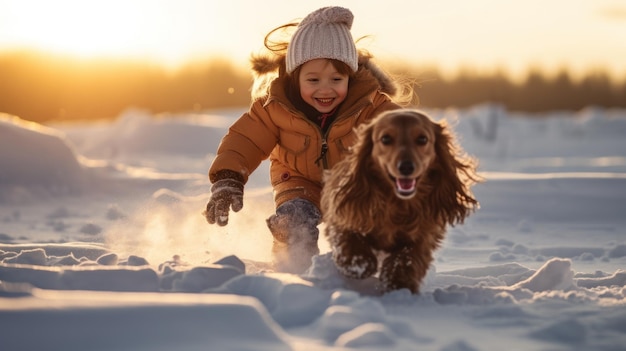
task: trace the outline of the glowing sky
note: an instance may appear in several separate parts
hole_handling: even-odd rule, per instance
[[[237,0],[220,1],[198,0],[0,0],[0,50],[34,49],[84,57],[102,56],[120,58],[148,59],[173,67],[192,59],[216,55],[227,57],[239,63],[245,63],[250,54],[261,49],[264,35],[276,26],[301,18],[313,10],[331,4],[349,7],[355,15],[353,34],[355,38],[371,34],[364,46],[379,58],[395,58],[410,62],[436,64],[445,70],[453,70],[462,65],[488,70],[501,68],[513,73],[526,69],[530,65],[550,70],[565,65],[575,72],[592,69],[604,69],[621,76],[626,75],[626,2],[619,0],[453,0],[423,1],[419,0],[351,1]]]

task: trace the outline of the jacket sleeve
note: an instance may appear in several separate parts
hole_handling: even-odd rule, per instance
[[[230,126],[228,131],[221,141],[215,157],[209,170],[209,178],[211,182],[215,182],[217,173],[223,170],[231,170],[240,173],[244,179],[244,183],[247,182],[249,176],[260,164],[263,160],[267,159],[269,155],[277,143],[278,137],[278,130],[271,120],[268,111],[264,108],[262,100],[257,100],[251,107],[249,111],[243,114],[234,124]]]

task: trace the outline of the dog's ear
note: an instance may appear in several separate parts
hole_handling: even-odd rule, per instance
[[[353,147],[352,154],[355,158],[353,163],[356,168],[357,174],[361,172],[367,172],[369,168],[369,164],[371,161],[371,157],[373,150],[373,137],[374,123],[368,123],[358,126],[355,132],[358,137]]]
[[[345,191],[352,193],[346,196],[348,198],[354,198],[364,193],[364,189],[368,189],[368,181],[371,170],[373,143],[372,139],[373,125],[369,123],[358,126],[355,130],[357,138],[350,150],[343,163],[347,168],[343,170],[349,176],[348,184],[344,187]]]
[[[371,185],[372,169],[371,171],[373,143],[372,139],[373,129],[373,125],[370,123],[361,125],[355,130],[357,138],[348,155],[333,170],[334,175],[342,178],[341,185],[337,184],[334,201],[335,205],[334,210],[338,218],[343,218],[352,223],[359,223],[365,231],[372,226],[372,219],[370,208],[366,205],[369,203],[368,199],[372,196],[370,192],[375,191],[376,187]]]
[[[467,156],[458,146],[454,137],[446,123],[442,121],[434,124],[436,138],[435,143],[436,159],[429,178],[433,185],[430,201],[432,210],[436,217],[452,225],[463,222],[466,217],[478,206],[478,202],[473,196],[470,186],[482,179],[476,174],[476,164],[475,160]]]

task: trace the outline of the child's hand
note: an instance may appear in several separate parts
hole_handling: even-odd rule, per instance
[[[211,188],[211,197],[207,205],[206,209],[203,213],[207,219],[208,223],[213,224],[217,222],[218,226],[223,226],[227,225],[228,221],[229,210],[232,209],[235,213],[242,209],[243,205],[243,183],[237,180],[227,178],[216,181]]]

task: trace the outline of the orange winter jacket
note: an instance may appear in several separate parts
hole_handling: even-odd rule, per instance
[[[385,74],[367,61],[360,66],[353,79],[345,101],[340,105],[335,117],[324,134],[316,123],[310,120],[286,98],[284,79],[278,77],[271,84],[268,95],[253,102],[248,112],[244,113],[229,129],[219,145],[216,156],[209,170],[209,177],[212,183],[216,181],[216,173],[222,170],[230,170],[240,173],[246,182],[250,174],[266,159],[270,158],[270,177],[274,192],[274,199],[276,208],[289,199],[304,198],[314,203],[319,208],[323,171],[329,169],[343,157],[355,140],[354,127],[374,117],[381,112],[401,107],[389,99],[388,93],[393,93],[395,88]]]

